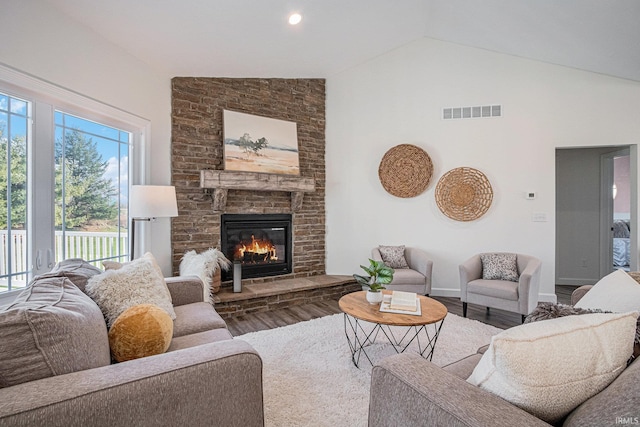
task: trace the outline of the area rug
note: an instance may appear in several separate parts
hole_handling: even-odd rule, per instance
[[[345,337],[343,314],[337,314],[274,329],[250,333],[235,338],[250,342],[263,358],[263,375],[265,422],[268,427],[297,426],[330,427],[347,426],[367,426],[367,421],[371,367],[366,360],[361,361],[360,368],[356,368],[351,361],[351,354]],[[473,353],[481,346],[489,343],[490,337],[498,333],[501,329],[448,313],[446,317],[433,356],[433,363],[442,366]],[[375,362],[396,352],[380,338],[366,351]]]

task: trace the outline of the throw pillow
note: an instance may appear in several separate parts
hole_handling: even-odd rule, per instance
[[[405,250],[405,246],[379,246],[378,249],[381,255],[383,261],[388,267],[396,269],[408,269],[409,267],[404,254]]]
[[[212,303],[211,292],[212,279],[215,273],[221,269],[227,270],[231,265],[231,263],[222,252],[215,248],[212,248],[198,255],[195,250],[189,251],[184,254],[179,267],[179,272],[181,276],[194,275],[200,278],[204,284],[204,301]]]
[[[519,276],[517,268],[517,255],[512,253],[488,253],[480,255],[482,266],[482,278],[485,280],[504,280],[516,282],[519,280]]]
[[[148,303],[157,305],[167,312],[172,320],[176,318],[168,289],[163,277],[159,275],[152,262],[146,258],[140,258],[124,265],[119,269],[106,271],[89,279],[86,288],[87,294],[97,303],[105,317],[109,328],[119,315],[132,306]]]
[[[583,402],[608,386],[626,367],[627,360],[631,354],[638,312],[608,314],[600,313],[571,316],[526,324],[508,329],[493,337],[489,347],[467,381],[493,393],[549,423],[554,424]]]
[[[80,258],[71,258],[58,262],[49,273],[46,273],[46,276],[55,277],[66,277],[77,287],[84,292],[88,280],[92,277],[103,272],[103,271],[82,259]]]
[[[526,318],[523,323],[531,323],[537,321],[546,320],[573,315],[577,315],[595,313],[601,313],[605,311],[597,309],[589,309],[577,308],[571,305],[551,303],[552,302],[539,302],[537,306]]]
[[[141,258],[147,260],[151,262],[159,277],[165,278],[161,268],[152,253],[146,252]],[[131,262],[123,262],[123,263],[115,261],[103,261],[102,263],[105,270],[119,270],[124,266],[129,264]],[[169,290],[167,286],[165,286],[166,291],[166,295],[171,301],[171,295]]]
[[[602,278],[575,304],[575,308],[581,308],[600,309],[615,312],[626,312],[640,309],[640,285],[623,270],[617,270]]]
[[[609,311],[605,311],[598,309],[585,309],[563,304],[556,304],[548,302],[540,302],[536,308],[529,314],[523,323],[530,323],[536,321],[547,320],[572,315],[577,315],[593,313],[612,313]],[[633,353],[627,363],[628,365],[640,355],[640,317],[638,317],[636,332],[634,339],[634,348]]]
[[[173,331],[173,322],[169,315],[161,308],[152,304],[142,304],[128,308],[115,320],[108,334],[111,353],[114,359],[119,362],[140,358],[163,353],[170,347]]]
[[[0,388],[53,376],[109,365],[110,360],[106,325],[99,307],[86,295],[65,277],[42,277],[36,279],[18,295],[12,304],[0,310]]]

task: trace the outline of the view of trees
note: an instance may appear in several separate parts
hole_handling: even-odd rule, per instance
[[[23,229],[26,222],[26,204],[27,188],[26,165],[26,144],[25,137],[21,136],[9,141],[5,133],[5,129],[0,126],[0,229],[7,229],[7,210],[8,192],[11,191],[11,207],[12,229]],[[8,167],[8,163],[10,164],[11,178],[11,188],[7,187]],[[10,152],[11,162],[7,161],[8,152]]]
[[[64,161],[63,157],[63,141],[56,141],[55,154],[55,228],[61,230],[63,222],[63,170],[64,172],[64,200],[65,204],[64,221],[66,230],[81,230],[93,221],[115,221],[118,215],[117,189],[109,179],[103,178],[108,164],[98,152],[96,143],[82,133],[74,130],[66,132],[64,136]],[[27,181],[26,144],[24,136],[13,138],[10,142],[5,134],[5,130],[0,127],[0,229],[7,229],[7,180],[8,176],[7,165],[10,164],[11,176],[11,209],[12,229],[23,229],[27,220],[26,213]],[[11,161],[7,163],[7,156],[10,151]]]
[[[111,181],[103,177],[108,165],[98,152],[96,143],[77,130],[67,131],[64,136],[64,161],[63,157],[63,141],[56,141],[55,155],[56,171],[56,186],[55,223],[56,229],[61,229],[63,222],[62,214],[63,178],[64,170],[64,220],[65,228],[69,230],[81,230],[92,221],[117,219],[118,209],[116,198],[118,192]]]

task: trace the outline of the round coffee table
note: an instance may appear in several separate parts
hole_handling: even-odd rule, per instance
[[[412,342],[417,341],[418,351],[422,357],[431,360],[440,330],[448,309],[440,302],[428,297],[417,295],[421,305],[421,315],[402,314],[379,311],[380,304],[370,304],[366,299],[366,291],[358,291],[343,296],[339,301],[339,306],[344,314],[344,323],[345,333],[351,352],[354,365],[359,366],[360,356],[364,355],[371,365],[373,364],[364,347],[373,344],[381,331],[397,353],[404,352]],[[405,326],[406,330],[399,339],[390,327]],[[363,329],[362,321],[376,325],[370,331]],[[392,291],[382,291],[386,295]]]

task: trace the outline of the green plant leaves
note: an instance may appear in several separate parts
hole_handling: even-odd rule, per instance
[[[368,286],[371,291],[378,291],[385,288],[385,285],[391,283],[395,271],[391,268],[387,266],[381,261],[376,261],[372,259],[369,259],[370,265],[368,266],[359,265],[369,276],[364,276],[356,274],[353,275],[354,279],[362,286]]]

